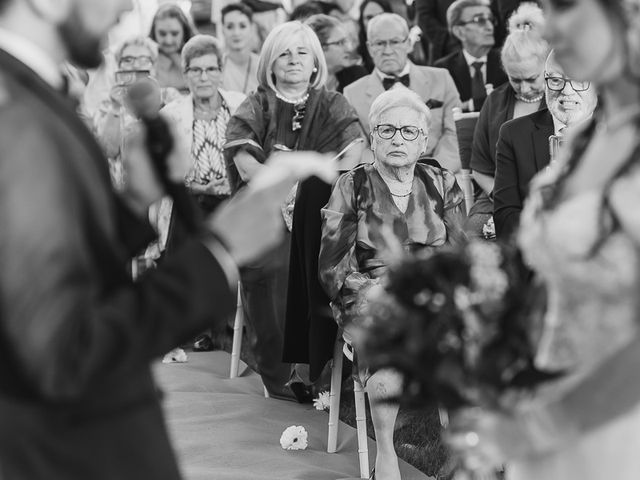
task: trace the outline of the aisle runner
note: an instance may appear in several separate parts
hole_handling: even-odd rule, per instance
[[[164,406],[170,431],[186,480],[332,480],[348,477],[357,477],[359,473],[355,430],[341,422],[337,454],[326,454],[328,413],[314,410],[312,406],[264,398],[261,381],[256,374],[247,369],[242,377],[228,380],[230,356],[224,352],[189,353],[189,362],[185,364],[158,364],[155,369],[157,381],[165,393]],[[290,425],[303,425],[309,434],[309,447],[304,451],[284,451],[278,443],[282,431]],[[429,478],[404,462],[401,466],[403,480],[425,480]],[[372,466],[374,461],[375,443],[370,440],[369,449]]]

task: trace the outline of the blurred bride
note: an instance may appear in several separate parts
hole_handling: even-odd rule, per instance
[[[529,402],[520,405],[514,414],[468,412],[456,418],[450,441],[475,466],[507,462],[507,478],[521,480],[600,480],[604,479],[633,480],[640,478],[640,354],[638,286],[640,278],[640,216],[636,210],[640,200],[640,3],[636,0],[545,0],[548,15],[547,36],[554,47],[557,59],[570,78],[591,82],[600,89],[602,107],[593,120],[572,138],[559,162],[535,178],[521,218],[519,240],[525,259],[547,285],[549,301],[536,361],[540,367],[568,371],[564,379],[537,392]]]

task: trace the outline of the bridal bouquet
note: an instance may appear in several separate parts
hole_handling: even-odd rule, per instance
[[[478,406],[501,409],[506,408],[513,392],[526,391],[545,381],[557,377],[559,373],[538,371],[534,366],[531,336],[541,318],[543,302],[538,291],[526,281],[526,274],[513,249],[494,242],[470,241],[462,247],[406,255],[390,269],[378,294],[368,296],[366,312],[357,335],[357,349],[364,362],[372,368],[393,367],[404,376],[402,402],[423,406],[430,403],[451,411],[466,406]]]

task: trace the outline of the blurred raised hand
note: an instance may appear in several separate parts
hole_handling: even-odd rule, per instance
[[[284,152],[273,155],[257,173],[250,183],[227,203],[222,205],[207,222],[215,234],[222,240],[237,264],[241,266],[257,259],[280,241],[285,232],[281,216],[281,206],[295,183],[313,175],[331,184],[337,175],[337,164],[330,156],[312,152]]]

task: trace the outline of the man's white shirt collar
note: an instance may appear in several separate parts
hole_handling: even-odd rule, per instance
[[[591,119],[592,115],[590,115],[580,122],[571,126],[565,124],[559,121],[556,117],[552,115],[552,118],[554,126],[554,135],[565,135],[574,128],[579,125]]]
[[[464,55],[465,60],[470,68],[473,68],[472,64],[476,62],[481,62],[484,64],[483,67],[486,66],[487,60],[487,55],[477,58],[471,55],[464,49],[462,49],[463,57]]]
[[[554,135],[562,135],[567,132],[566,131],[562,132],[560,131],[567,128],[567,125],[559,121],[556,117],[552,115],[552,117],[554,128]]]
[[[57,90],[62,88],[64,82],[59,65],[42,49],[37,45],[30,41],[10,31],[0,28],[0,48],[16,58],[30,68],[47,83]]]

